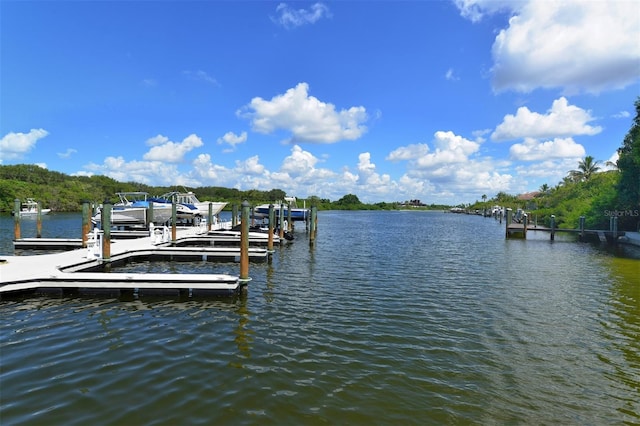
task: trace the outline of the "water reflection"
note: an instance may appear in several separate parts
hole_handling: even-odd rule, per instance
[[[611,346],[621,353],[626,365],[611,363],[608,354],[601,354],[600,359],[614,370],[606,376],[613,382],[612,387],[621,391],[617,398],[620,403],[618,410],[623,414],[640,420],[640,401],[637,397],[637,393],[640,388],[640,280],[640,261],[627,258],[608,258],[611,271],[611,292],[610,307],[611,311],[607,317],[610,321],[603,321],[603,336]]]
[[[234,331],[234,341],[238,349],[238,353],[235,360],[230,361],[229,365],[239,368],[243,368],[245,361],[251,358],[251,344],[253,341],[252,332],[249,328],[251,313],[248,307],[246,291],[241,293],[238,302],[237,308],[235,312],[238,316],[237,325]]]
[[[266,276],[265,289],[263,292],[263,297],[268,304],[274,300],[274,295],[275,287],[273,282],[274,278],[273,258],[273,254],[268,254],[268,260],[266,268]]]

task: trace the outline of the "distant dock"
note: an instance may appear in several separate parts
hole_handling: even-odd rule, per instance
[[[547,227],[534,225],[530,223],[528,216],[524,214],[520,223],[513,222],[512,210],[507,208],[506,217],[505,238],[526,238],[527,232],[547,232],[550,236],[550,240],[554,241],[556,233],[567,233],[577,235],[582,242],[588,238],[592,238],[596,237],[601,243],[616,243],[620,238],[625,236],[625,232],[617,230],[617,218],[612,218],[609,230],[600,230],[586,229],[584,216],[580,217],[579,229],[561,228],[555,227],[555,216],[551,215],[551,226]]]

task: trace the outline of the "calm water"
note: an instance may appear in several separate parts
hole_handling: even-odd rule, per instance
[[[566,240],[561,235],[551,244],[546,234],[523,240],[505,240],[502,224],[481,217],[427,212],[320,212],[316,246],[310,248],[304,230],[297,230],[294,244],[277,248],[271,263],[251,264],[248,292],[233,299],[142,298],[129,300],[100,297],[57,298],[38,295],[0,301],[0,424],[25,424],[150,424],[571,424],[590,425],[640,423],[640,252],[636,249],[613,250]],[[143,271],[239,273],[237,263],[129,263],[126,270]],[[43,236],[79,237],[79,215],[53,215],[43,222]],[[11,217],[1,217],[0,253],[10,253],[13,224]]]

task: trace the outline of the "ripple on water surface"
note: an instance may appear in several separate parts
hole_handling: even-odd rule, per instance
[[[471,216],[416,212],[322,212],[316,244],[310,247],[302,230],[293,244],[277,248],[270,263],[251,264],[248,294],[228,299],[137,298],[131,299],[31,297],[0,301],[1,413],[3,424],[249,424],[326,423],[376,424],[475,423],[604,424],[640,421],[637,391],[640,386],[640,339],[637,259],[620,259],[596,247],[572,242],[537,239],[504,241],[503,227],[492,220]],[[208,262],[137,262],[124,266],[128,271],[174,273],[237,273],[237,264]]]

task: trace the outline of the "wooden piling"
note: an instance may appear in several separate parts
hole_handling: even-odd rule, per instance
[[[281,242],[285,241],[284,240],[284,204],[282,203],[280,204],[279,215],[279,237]]]
[[[555,235],[556,222],[555,221],[555,215],[551,215],[551,225],[550,240],[553,241],[554,241]]]
[[[249,258],[248,254],[249,240],[248,236],[249,232],[250,214],[250,206],[249,202],[245,200],[242,204],[241,233],[240,262],[240,274],[239,279],[245,282],[249,280]]]
[[[172,215],[171,222],[172,226],[171,231],[171,235],[172,243],[175,243],[177,238],[176,239],[177,216],[177,205],[175,195],[172,198]]]
[[[273,251],[274,229],[274,224],[275,216],[273,203],[269,205],[268,228],[268,251],[271,252]]]
[[[20,199],[15,199],[14,202],[14,238],[17,242],[21,237],[20,215],[21,203]]]
[[[149,227],[151,223],[154,223],[154,204],[151,200],[149,203],[149,206],[147,210],[147,227]]]
[[[110,262],[110,257],[111,223],[112,205],[110,200],[104,200],[101,215],[102,228],[103,232],[102,251],[102,258],[103,262]]]
[[[580,241],[584,241],[585,239],[585,216],[580,216],[579,221],[579,228],[580,230],[579,235],[579,239]]]
[[[212,227],[213,217],[213,207],[211,202],[209,202],[208,207],[207,227],[207,232],[211,231]]]
[[[511,208],[507,208],[506,211],[506,218],[505,223],[506,221],[505,232],[505,237],[508,238],[509,238],[509,226],[512,220],[512,210]]]
[[[525,213],[523,216],[523,238],[526,239],[527,230],[528,222],[528,215]]]
[[[90,223],[89,202],[83,199],[82,204],[82,240],[81,238],[82,244],[82,248],[87,248],[87,243],[88,235],[90,231]]]
[[[316,236],[317,208],[318,207],[312,206],[311,210],[310,221],[310,228],[309,239],[310,245],[314,244]]]
[[[39,200],[36,205],[36,235],[37,239],[42,237],[42,213],[41,204]]]
[[[292,207],[291,202],[288,202],[287,213],[287,221],[288,227],[287,231],[290,232],[292,232],[293,228],[292,211]]]

